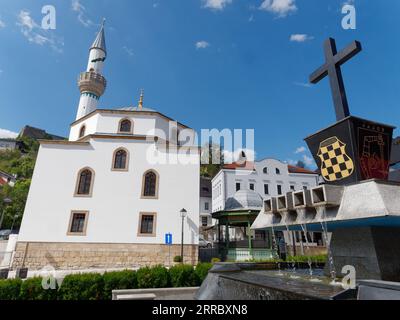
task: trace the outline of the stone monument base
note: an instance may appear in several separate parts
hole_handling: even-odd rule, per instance
[[[331,249],[333,257],[335,270],[338,276],[342,275],[342,268],[347,265],[354,266],[356,271],[356,279],[367,279],[391,281],[400,281],[400,228],[392,227],[355,227],[349,228],[337,229],[333,231],[331,243]],[[325,273],[329,276],[329,262],[325,267]]]

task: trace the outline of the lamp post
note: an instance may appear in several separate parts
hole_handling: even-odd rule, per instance
[[[184,235],[184,218],[186,217],[187,213],[186,209],[182,208],[180,212],[180,215],[182,219],[181,237],[181,263],[183,263],[183,251]]]
[[[17,213],[15,216],[14,214],[14,216],[11,228],[11,232],[12,232],[14,227],[15,221],[19,216]]]
[[[4,202],[5,206],[3,209],[2,213],[0,217],[0,231],[1,229],[1,228],[5,212],[5,207],[13,202],[12,201],[12,200],[8,198],[4,198],[6,199],[3,199],[3,204]]]

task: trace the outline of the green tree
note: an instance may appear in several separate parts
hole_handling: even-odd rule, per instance
[[[202,148],[201,159],[201,163],[200,172],[201,176],[212,178],[218,173],[224,164],[224,158],[222,149],[220,145],[216,144],[206,143]]]

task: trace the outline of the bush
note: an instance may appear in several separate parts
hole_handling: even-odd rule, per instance
[[[206,278],[209,271],[212,267],[212,263],[200,263],[196,266],[195,270],[199,283],[200,286],[201,284],[205,279]]]
[[[0,280],[0,300],[18,300],[20,297],[20,291],[22,280],[20,279],[3,279],[5,280]]]
[[[173,261],[177,263],[181,263],[182,261],[182,257],[180,256],[175,256],[173,260]]]
[[[112,299],[112,290],[132,289],[136,289],[138,287],[137,282],[137,275],[135,271],[126,270],[122,271],[112,272],[107,272],[103,274],[104,286],[104,299]]]
[[[104,298],[103,294],[104,292],[104,285],[103,276],[99,274],[93,273],[88,273],[86,274],[81,274],[67,275],[64,279],[60,289],[58,295],[61,300],[100,300]]]
[[[23,281],[21,285],[20,292],[20,300],[57,300],[57,283],[54,279],[56,285],[55,289],[44,289],[42,283],[43,279],[40,277],[35,277],[33,278],[29,278]]]
[[[138,288],[164,288],[169,286],[169,273],[167,269],[160,265],[153,267],[146,267],[142,268],[137,271],[137,278]]]
[[[215,257],[211,259],[211,262],[212,264],[217,263],[222,261],[220,260],[222,259]]]
[[[194,268],[190,265],[177,265],[170,268],[169,271],[170,278],[170,282],[173,287],[188,287],[197,286],[199,283],[199,279],[197,275],[194,271]]]

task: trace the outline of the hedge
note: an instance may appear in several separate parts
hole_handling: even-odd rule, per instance
[[[178,265],[170,268],[169,270],[162,266],[149,267],[145,267],[135,271],[128,270],[112,272],[107,272],[102,275],[97,273],[73,274],[65,276],[60,288],[44,290],[42,284],[42,278],[38,277],[26,279],[27,280],[15,279],[0,280],[0,300],[107,300],[111,299],[112,290],[125,289],[177,287],[200,286],[212,265],[208,263],[200,263],[194,268],[189,265]]]

